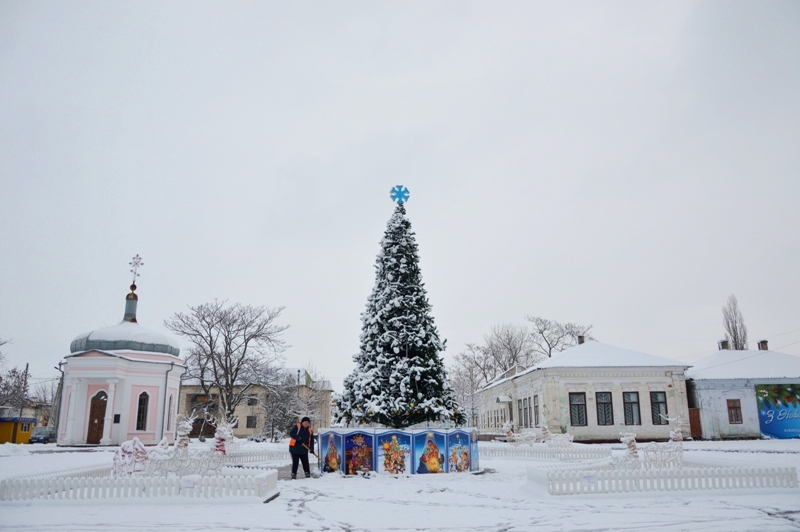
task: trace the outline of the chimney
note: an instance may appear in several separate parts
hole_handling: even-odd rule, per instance
[[[761,350],[768,350],[768,341],[766,340],[762,340],[758,342],[758,349]]]
[[[718,346],[719,350],[729,350],[729,341],[727,340],[721,340],[718,342]]]
[[[578,335],[577,339],[578,341],[578,345],[584,344],[585,339],[584,335]]]

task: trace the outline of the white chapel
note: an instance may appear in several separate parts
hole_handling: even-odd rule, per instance
[[[174,439],[181,376],[187,370],[179,356],[179,345],[175,339],[139,325],[136,314],[138,299],[133,283],[126,297],[124,318],[119,324],[79,335],[71,342],[70,355],[65,357],[64,381],[57,439],[58,445],[117,445],[136,436],[143,444],[156,444],[164,437],[171,443]]]

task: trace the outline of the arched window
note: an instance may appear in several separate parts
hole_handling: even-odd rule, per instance
[[[136,426],[136,430],[141,431],[145,431],[147,423],[147,416],[149,400],[149,395],[145,392],[143,392],[139,395]]]
[[[173,399],[172,395],[170,395],[169,400],[169,405],[167,415],[167,431],[171,431],[172,429],[173,406]]]

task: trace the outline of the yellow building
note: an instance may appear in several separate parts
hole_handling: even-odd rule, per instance
[[[0,410],[0,444],[7,443],[14,443],[27,444],[30,438],[33,426],[36,424],[36,418],[32,417],[11,415],[8,409]]]

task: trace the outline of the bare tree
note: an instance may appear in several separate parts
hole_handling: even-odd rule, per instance
[[[482,345],[467,344],[465,350],[455,356],[455,368],[462,368],[462,376],[469,375],[468,380],[474,378],[482,385],[488,383],[504,372],[518,365],[528,367],[542,357],[535,352],[529,332],[524,326],[517,326],[509,324],[501,324],[493,327],[489,333],[484,336]]]
[[[523,326],[517,326],[509,324],[494,325],[489,334],[484,337],[484,351],[495,361],[499,374],[518,365],[528,367],[542,357],[537,357],[528,330]]]
[[[0,372],[0,407],[13,407],[16,412],[25,407],[29,401],[29,388],[27,371],[21,370],[15,367],[7,371]]]
[[[455,356],[455,368],[462,368],[470,374],[474,376],[480,386],[484,385],[494,379],[498,374],[498,369],[493,358],[486,355],[484,347],[476,344],[466,344],[466,349]]]
[[[562,351],[577,344],[578,340],[578,336],[584,336],[585,340],[596,340],[590,335],[591,325],[585,326],[572,323],[563,324],[553,320],[549,320],[541,317],[526,316],[527,320],[532,323],[533,327],[531,338],[534,346],[533,350],[543,358],[547,358],[551,357],[553,353]]]
[[[40,382],[35,385],[30,398],[41,411],[43,415],[43,421],[45,425],[50,425],[51,421],[55,419],[55,412],[58,388],[59,384],[58,379],[54,379],[48,381]]]
[[[477,423],[478,407],[479,396],[477,392],[487,381],[482,373],[476,365],[471,363],[468,357],[465,360],[463,352],[456,356],[455,363],[449,373],[451,385],[455,393],[457,402],[463,410],[469,421],[474,427]]]
[[[165,326],[175,333],[188,339],[192,345],[185,359],[188,368],[187,377],[198,381],[208,398],[212,398],[212,388],[218,395],[218,416],[224,417],[226,422],[235,423],[234,411],[237,405],[250,395],[249,390],[254,383],[251,378],[265,367],[279,365],[281,352],[287,347],[282,338],[282,333],[289,327],[275,324],[283,309],[237,304],[226,306],[226,301],[216,301],[191,307],[188,313],[177,313],[165,322]]]
[[[728,299],[727,304],[722,307],[724,328],[726,332],[725,336],[733,350],[746,350],[748,346],[747,329],[744,323],[743,317],[739,308],[737,298],[732,294]]]
[[[326,426],[330,425],[331,419],[323,419],[330,414],[329,384],[322,373],[310,364],[305,369],[311,381],[305,381],[296,386],[292,404],[291,412],[295,419],[299,420],[304,416],[308,416],[313,420],[317,420],[322,426]]]
[[[5,355],[0,350],[0,372],[4,371],[5,369]],[[1,347],[6,344],[9,343],[9,340],[5,340],[1,338],[0,339],[0,347]]]
[[[265,436],[277,443],[288,431],[295,420],[295,415],[293,411],[293,406],[296,384],[296,379],[288,373],[283,373],[278,381],[273,384],[260,404],[263,410],[265,423],[263,431]]]

